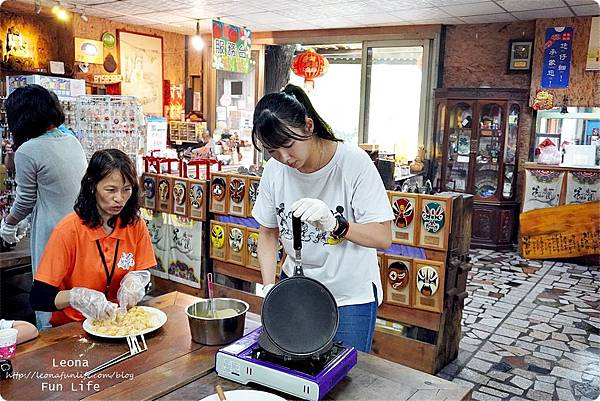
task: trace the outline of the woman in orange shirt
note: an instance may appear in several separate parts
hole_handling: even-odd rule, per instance
[[[101,320],[114,319],[118,308],[125,309],[136,305],[145,296],[145,288],[150,280],[150,274],[146,269],[157,265],[147,227],[139,215],[140,199],[138,183],[134,165],[126,154],[115,148],[95,152],[82,179],[81,189],[74,208],[75,212],[71,213],[58,223],[50,237],[34,279],[30,299],[33,309],[53,312],[50,323],[54,326],[87,318]]]

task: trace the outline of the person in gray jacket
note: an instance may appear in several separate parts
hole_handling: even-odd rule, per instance
[[[17,243],[24,235],[26,218],[31,212],[31,256],[33,275],[35,273],[49,237],[55,225],[72,210],[79,191],[81,180],[88,164],[81,144],[63,124],[65,119],[61,104],[55,94],[38,85],[27,85],[13,91],[5,102],[8,127],[13,136],[15,155],[15,167],[16,197],[8,215],[2,220],[0,227],[0,237],[10,244]],[[37,327],[42,330],[50,327],[49,321],[50,313],[44,312],[36,312]]]

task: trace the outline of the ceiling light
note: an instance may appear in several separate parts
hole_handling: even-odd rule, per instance
[[[200,22],[198,19],[196,26],[196,33],[193,37],[192,35],[191,41],[192,47],[196,50],[200,51],[204,47],[204,43],[200,34]]]
[[[80,16],[80,17],[83,21],[87,23],[89,20],[85,13],[86,12],[82,12]]]
[[[58,19],[62,21],[65,21],[69,19],[69,14],[65,8],[60,3],[52,7],[51,11],[57,18]]]

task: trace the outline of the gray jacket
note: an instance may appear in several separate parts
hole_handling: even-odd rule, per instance
[[[49,237],[56,224],[66,215],[71,212],[80,189],[81,181],[87,166],[87,161],[82,147],[78,140],[72,135],[56,137],[50,137],[44,136],[32,139],[21,145],[15,153],[15,161],[16,199],[9,213],[19,221],[32,214],[31,247],[32,268],[35,273]]]

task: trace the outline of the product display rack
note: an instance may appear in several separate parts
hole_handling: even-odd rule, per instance
[[[473,195],[458,193],[443,193],[435,196],[390,192],[389,196],[396,214],[395,224],[402,228],[394,237],[394,244],[388,249],[379,251],[380,272],[384,292],[382,305],[378,308],[378,321],[404,328],[405,333],[391,332],[378,324],[374,336],[372,352],[381,357],[430,373],[436,372],[458,356],[462,314],[466,289],[467,275],[470,267],[466,259],[469,251]],[[251,235],[258,235],[258,224],[251,216],[251,205],[256,193],[251,187],[259,177],[244,177],[240,175],[221,172],[213,175],[208,191],[210,226],[209,269],[230,279],[233,284],[241,281],[241,285],[235,287],[215,285],[215,295],[223,297],[234,297],[248,302],[253,312],[260,314],[262,299],[247,291],[246,283],[262,283],[260,268],[250,260],[253,252]],[[394,261],[404,261],[406,271],[405,281],[401,282]],[[231,206],[244,202],[248,203],[243,213]],[[278,275],[285,257],[284,252],[279,253]],[[245,255],[235,258],[233,253],[240,249]],[[241,246],[238,242],[240,228],[244,234]]]
[[[517,192],[518,146],[518,130],[523,111],[527,109],[527,91],[518,89],[436,89],[436,114],[434,131],[432,163],[430,175],[436,192],[445,191],[455,191],[474,195],[472,244],[477,247],[493,249],[510,249],[513,243],[518,211]]]
[[[116,148],[121,150],[135,161],[145,133],[144,129],[145,121],[140,102],[136,97],[126,96],[94,96],[81,96],[77,98],[76,114],[77,118],[76,130],[88,159],[92,156],[95,151],[108,148]]]

